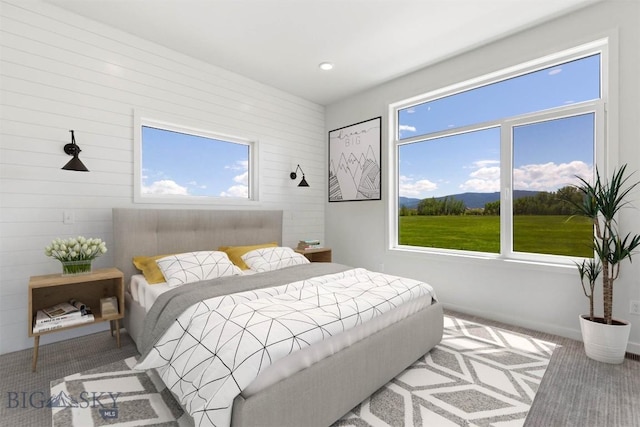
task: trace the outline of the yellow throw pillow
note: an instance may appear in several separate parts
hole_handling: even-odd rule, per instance
[[[226,253],[231,261],[242,270],[250,269],[241,258],[245,254],[253,250],[258,249],[269,247],[277,247],[279,242],[271,242],[269,243],[259,244],[255,245],[239,246],[222,246],[217,249]]]
[[[158,255],[153,257],[145,256],[137,256],[133,258],[133,262],[136,268],[142,272],[145,278],[149,284],[153,284],[162,283],[166,281],[163,275],[156,262],[159,259],[170,255]]]

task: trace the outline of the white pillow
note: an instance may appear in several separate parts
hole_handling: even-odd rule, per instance
[[[218,251],[199,251],[172,255],[156,260],[158,266],[162,272],[169,286],[174,287],[203,280],[227,276],[242,274],[241,270],[230,261],[226,253]]]
[[[294,265],[306,264],[310,262],[306,257],[296,252],[292,249],[288,247],[270,247],[253,250],[241,256],[243,260],[252,271],[262,272],[271,271]]]

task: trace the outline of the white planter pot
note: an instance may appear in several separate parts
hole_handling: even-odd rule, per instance
[[[601,362],[613,364],[621,364],[624,360],[625,354],[629,337],[631,325],[628,321],[620,320],[615,320],[618,324],[608,325],[603,323],[593,322],[589,320],[587,315],[580,315],[580,324],[586,355],[590,358]]]

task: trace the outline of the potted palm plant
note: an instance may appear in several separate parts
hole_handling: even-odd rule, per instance
[[[628,184],[629,176],[625,176],[626,164],[614,171],[609,181],[602,180],[597,170],[594,184],[579,177],[581,184],[576,187],[582,198],[581,202],[567,199],[577,210],[576,214],[590,218],[594,226],[593,244],[594,258],[585,260],[577,265],[584,293],[589,300],[589,315],[581,315],[579,320],[586,354],[589,358],[608,363],[623,363],[630,331],[630,322],[612,318],[614,281],[619,277],[621,263],[627,259],[631,260],[633,252],[640,246],[640,235],[628,233],[624,235],[620,230],[616,218],[618,211],[630,203],[626,198],[632,189],[637,186],[640,182]],[[597,277],[602,275],[603,301],[603,317],[594,316],[594,293]]]

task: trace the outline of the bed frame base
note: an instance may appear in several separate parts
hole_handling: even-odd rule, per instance
[[[246,399],[239,395],[233,403],[232,427],[266,426],[281,427],[287,426],[324,427],[331,425],[426,353],[441,341],[443,329],[443,309],[441,303],[435,302],[430,306],[425,308],[406,319],[396,323],[286,379],[281,381]]]
[[[444,317],[442,303],[434,302],[433,304],[324,360],[247,398],[240,395],[234,400],[231,427],[270,427],[302,426],[309,427],[326,427],[336,421],[438,344],[442,338]],[[126,329],[136,342],[139,333],[137,325],[141,325],[146,311],[126,293],[127,316],[124,320]]]

